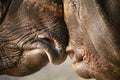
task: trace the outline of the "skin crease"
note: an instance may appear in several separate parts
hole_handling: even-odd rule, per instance
[[[0,64],[0,74],[3,75],[19,76],[23,76],[31,74],[39,70],[48,64],[48,62],[52,63],[53,64],[59,64],[63,62],[66,58],[67,55],[65,50],[67,45],[68,45],[68,33],[64,19],[63,12],[62,1],[60,0],[59,1],[55,0],[10,0],[12,1],[8,4],[7,5],[8,0],[1,0],[2,8],[0,13],[2,14],[0,17]]]
[[[111,1],[111,0],[70,0],[64,0],[64,9],[65,19],[69,32],[70,37],[69,41],[69,46],[67,47],[67,51],[71,58],[74,71],[81,77],[86,78],[95,78],[98,80],[119,80],[120,78],[120,50],[120,44],[119,46],[120,37],[118,36],[120,33],[119,24],[120,26],[120,1],[118,0]]]

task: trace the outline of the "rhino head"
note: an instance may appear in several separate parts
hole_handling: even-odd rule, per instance
[[[78,75],[84,78],[95,78],[98,80],[119,80],[120,78],[120,0],[76,0],[64,0],[64,7],[65,19],[69,32],[70,36],[69,45],[67,48],[67,50],[72,60],[72,62],[73,68]]]
[[[68,33],[64,19],[63,12],[63,5],[61,0],[0,0],[0,74],[5,74],[13,76],[23,76],[34,73],[35,72],[39,70],[43,67],[48,64],[48,62],[55,64],[59,64],[63,62],[66,58],[67,55],[65,50],[68,43]]]

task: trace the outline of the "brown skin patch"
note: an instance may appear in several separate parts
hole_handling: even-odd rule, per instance
[[[63,15],[62,5],[57,5],[56,3],[50,4],[49,3],[49,7],[47,4],[44,4],[40,3],[40,5],[46,9],[47,9],[52,12],[54,12],[54,15],[60,16],[64,16]]]
[[[38,0],[31,0],[28,2],[33,3],[39,3],[39,6],[44,7],[42,8],[46,9],[51,12],[55,14],[53,15],[59,16],[63,16],[63,8],[62,4],[59,4],[54,1],[50,1],[46,2],[47,1],[41,1],[41,2]]]

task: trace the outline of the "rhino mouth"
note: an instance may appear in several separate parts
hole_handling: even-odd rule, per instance
[[[1,0],[0,3],[0,24],[4,21],[5,17],[7,14],[9,8],[12,1],[13,0]]]

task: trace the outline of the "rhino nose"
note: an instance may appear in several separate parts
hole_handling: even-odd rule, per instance
[[[61,63],[66,59],[67,55],[65,49],[62,48],[57,42],[58,41],[48,38],[44,38],[41,40],[43,40],[42,44],[40,45],[42,45],[44,50],[48,57],[50,63],[55,64],[60,64]]]
[[[82,62],[84,57],[84,51],[81,49],[74,49],[70,46],[68,46],[66,50],[68,55],[69,55],[72,60],[72,63],[75,64],[79,62]]]
[[[67,46],[66,50],[68,55],[69,55],[71,59],[72,59],[74,55],[74,51],[71,46]]]

